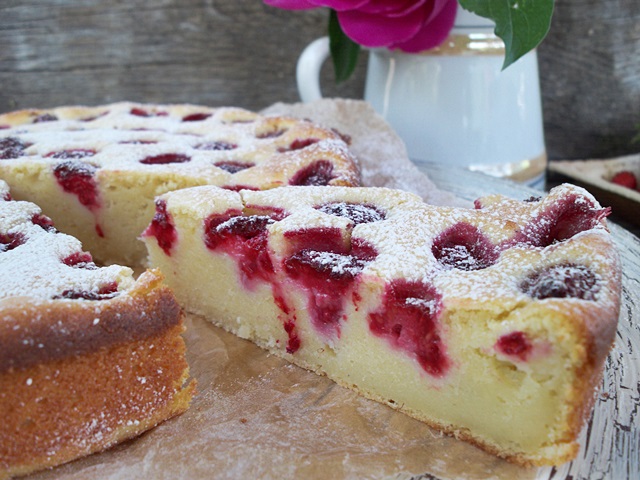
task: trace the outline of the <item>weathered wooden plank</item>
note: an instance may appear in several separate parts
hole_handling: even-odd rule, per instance
[[[267,7],[259,1],[174,1],[129,3],[113,1],[51,1],[36,4],[20,2],[4,2],[0,4],[0,111],[33,106],[43,107],[73,103],[95,104],[124,99],[154,102],[187,102],[211,104],[230,104],[259,109],[277,101],[297,101],[294,75],[296,59],[305,44],[324,33],[326,12],[289,12]],[[356,83],[353,89],[344,92],[345,96],[358,96]]]
[[[285,11],[265,6],[261,0],[175,0],[123,2],[115,0],[44,0],[37,2],[3,0],[0,4],[0,111],[78,103],[97,104],[124,99],[151,102],[188,102],[212,105],[236,105],[258,110],[278,101],[291,102],[298,100],[294,76],[296,60],[305,45],[325,32],[326,10]],[[545,122],[545,135],[550,158],[572,158],[609,157],[640,151],[640,144],[630,144],[640,122],[640,3],[636,0],[565,0],[557,3],[551,32],[538,51]],[[366,61],[364,53],[356,75],[344,85],[334,86],[329,66],[324,73],[324,93],[329,96],[358,97],[362,95]]]
[[[602,1],[598,0],[564,0],[556,4],[550,33],[538,50],[547,144],[551,158],[607,158],[640,151],[640,144],[632,144],[631,140],[640,129],[640,2],[633,0]]]

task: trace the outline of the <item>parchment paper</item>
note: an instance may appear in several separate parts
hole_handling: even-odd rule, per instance
[[[227,333],[196,316],[187,315],[187,331],[185,335],[192,375],[198,380],[198,393],[188,411],[133,440],[52,470],[34,475],[31,479],[175,479],[242,479],[253,478],[276,479],[404,479],[422,475],[426,478],[455,479],[534,479],[536,471],[512,465],[456,439],[444,436],[418,421],[336,385],[328,379],[303,370],[267,353],[251,343]],[[433,204],[467,204],[451,194],[441,191],[408,160],[405,147],[384,121],[364,102],[324,100],[312,105],[273,105],[267,113],[287,113],[314,119],[351,136],[354,150],[361,159],[365,184],[401,188],[418,193]]]
[[[323,99],[315,102],[291,104],[277,103],[260,112],[266,114],[289,115],[300,118],[308,118],[327,127],[335,129],[351,137],[351,149],[359,159],[362,167],[364,186],[381,186],[409,191],[420,195],[428,203],[435,205],[447,205],[470,206],[469,203],[437,188],[435,184],[410,161],[405,144],[384,119],[367,103],[363,101],[346,99]]]

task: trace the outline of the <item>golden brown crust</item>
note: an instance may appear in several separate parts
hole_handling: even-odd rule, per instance
[[[172,115],[183,118],[190,114],[199,113],[213,115],[221,111],[222,122],[226,124],[253,124],[252,131],[257,141],[270,139],[262,145],[257,144],[253,154],[258,163],[265,162],[266,177],[259,167],[256,171],[241,175],[229,186],[246,185],[262,189],[285,185],[296,171],[295,167],[304,167],[315,161],[323,159],[332,163],[334,171],[331,185],[357,186],[361,184],[361,177],[358,161],[348,150],[348,139],[336,131],[320,126],[309,121],[283,116],[265,116],[244,109],[233,107],[212,108],[203,106],[186,104],[141,104],[124,102],[93,107],[83,106],[68,106],[49,109],[29,109],[11,112],[0,115],[0,126],[10,127],[61,120],[87,121],[96,119],[113,109],[126,110],[137,110],[148,113],[150,117]],[[311,152],[301,152],[310,145],[324,140],[335,141],[335,145]],[[245,177],[249,177],[246,183],[241,182]],[[51,130],[55,131],[54,123]]]
[[[162,278],[158,272],[146,272],[132,291],[109,300],[84,301],[60,300],[31,303],[25,297],[5,299],[0,306],[0,336],[3,340],[3,347],[0,351],[0,373],[10,369],[26,368],[37,364],[85,354],[101,348],[134,341],[158,335],[178,324],[180,320],[180,308],[168,287],[160,285]]]
[[[571,315],[566,316],[566,324],[575,329],[577,338],[575,353],[581,357],[572,376],[575,380],[568,393],[565,435],[562,441],[575,440],[591,414],[596,397],[596,393],[603,376],[603,365],[614,343],[620,307],[621,278],[622,274],[620,261],[611,238],[592,234],[584,243],[607,258],[606,269],[601,279],[602,287],[599,293],[600,298],[597,305],[585,305],[575,306]],[[572,457],[563,460],[570,460],[577,453],[578,444]]]
[[[185,347],[181,335],[183,327],[180,323],[155,336],[100,349],[96,351],[22,369],[11,369],[0,374],[0,410],[4,412],[0,438],[0,478],[27,473],[70,461],[84,455],[102,450],[126,439],[133,437],[167,419],[184,411],[188,406],[195,387],[193,380],[187,387],[183,385],[188,376],[188,368],[184,356]]]
[[[103,449],[134,436],[187,409],[195,388],[195,380],[188,384],[188,366],[185,359],[185,345],[181,335],[184,329],[182,312],[170,290],[162,284],[162,275],[157,271],[148,271],[141,276],[132,290],[111,300],[93,301],[49,301],[43,304],[19,304],[20,299],[13,298],[1,311],[0,334],[7,338],[7,347],[0,354],[0,410],[4,414],[0,434],[0,478],[27,473],[66,462]]]

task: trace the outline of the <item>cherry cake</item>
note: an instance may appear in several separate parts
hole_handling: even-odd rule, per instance
[[[54,220],[60,230],[79,238],[99,262],[141,265],[147,253],[138,238],[153,216],[155,196],[169,191],[198,185],[211,184],[233,190],[244,188],[258,190],[287,185],[358,185],[360,181],[358,165],[348,149],[347,138],[331,130],[321,128],[309,122],[285,117],[266,117],[238,108],[210,108],[193,105],[158,105],[118,103],[94,107],[63,107],[47,110],[23,110],[0,115],[0,177],[8,183],[16,199],[31,201],[41,206],[45,214]]]
[[[421,420],[442,431],[471,442],[495,454],[521,464],[558,464],[573,458],[578,451],[577,436],[590,412],[607,353],[613,342],[619,310],[621,266],[604,218],[609,214],[584,189],[564,184],[544,197],[518,201],[496,195],[477,200],[474,209],[427,206],[413,194],[380,188],[292,186],[265,191],[232,191],[205,185],[169,193],[157,198],[155,216],[143,235],[153,265],[162,269],[182,306],[286,359]]]
[[[131,268],[119,266],[98,267],[77,239],[56,230],[52,221],[33,203],[13,200],[6,184],[0,180],[0,346],[0,413],[0,478],[12,477],[66,462],[138,435],[188,408],[196,382],[189,382],[183,337],[183,317],[180,307],[158,271],[149,270],[134,281]]]

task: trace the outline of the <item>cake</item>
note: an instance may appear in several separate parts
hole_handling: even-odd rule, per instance
[[[160,271],[150,269],[134,281],[131,268],[120,266],[98,267],[76,238],[57,231],[50,219],[34,203],[12,200],[7,184],[0,180],[0,346],[0,411],[3,417],[0,426],[0,479],[21,475],[69,461],[133,437],[186,410],[194,391],[195,381],[189,382],[183,338],[183,314],[171,291],[164,285]]]
[[[41,206],[60,230],[77,237],[99,263],[117,263],[133,266],[141,265],[146,255],[145,247],[137,238],[154,216],[154,197],[169,191],[198,185],[211,184],[230,189],[265,189],[286,185],[359,185],[359,168],[347,145],[348,139],[332,130],[319,127],[307,121],[280,116],[267,117],[239,108],[211,108],[194,105],[153,105],[124,102],[94,107],[63,107],[46,110],[23,110],[0,115],[0,178],[8,183],[15,199],[31,201]]]
[[[151,265],[162,270],[180,303],[187,309],[281,357],[416,418],[511,461],[526,465],[557,465],[573,458],[578,449],[577,437],[592,408],[595,393],[616,331],[620,293],[620,263],[604,217],[608,214],[585,189],[562,184],[546,196],[519,201],[496,195],[476,200],[474,209],[429,206],[410,193],[380,188],[292,186],[263,191],[232,191],[206,185],[163,194],[156,201],[156,214],[143,235]]]

